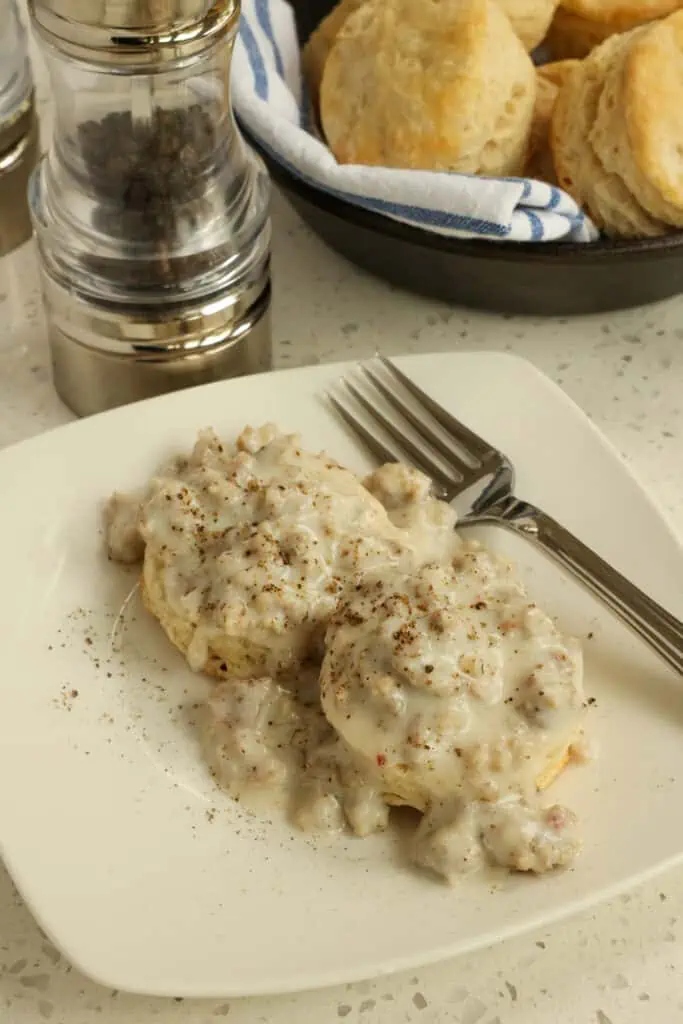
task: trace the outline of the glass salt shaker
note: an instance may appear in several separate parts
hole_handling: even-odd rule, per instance
[[[7,254],[30,237],[31,227],[27,198],[28,179],[37,159],[37,125],[34,109],[33,86],[25,32],[13,0],[0,0],[0,256]]]
[[[239,17],[238,0],[29,0],[31,15],[51,80],[55,110],[52,142],[32,181],[31,206],[40,256],[55,385],[65,403],[81,416],[181,387],[268,368],[271,362],[269,181],[262,163],[243,143],[231,111],[229,85],[231,55]]]

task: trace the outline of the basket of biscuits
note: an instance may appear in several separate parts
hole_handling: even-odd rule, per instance
[[[326,242],[357,264],[403,287],[478,309],[543,315],[599,312],[658,300],[683,291],[683,0],[458,0],[245,0],[233,68],[233,103],[243,131],[265,160],[274,179],[308,223]]]

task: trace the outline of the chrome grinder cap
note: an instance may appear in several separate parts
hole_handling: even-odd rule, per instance
[[[28,0],[34,26],[46,40],[73,57],[98,63],[135,66],[160,65],[190,58],[205,49],[212,37],[220,35],[238,25],[239,0]]]

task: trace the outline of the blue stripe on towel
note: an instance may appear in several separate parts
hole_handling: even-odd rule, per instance
[[[385,200],[366,197],[358,197],[359,201],[368,208],[388,215],[412,220],[419,226],[443,228],[451,230],[464,230],[479,234],[495,237],[505,237],[510,231],[503,225],[488,221],[463,215],[405,204],[400,204]],[[347,193],[338,192],[339,196],[356,201],[354,197]]]
[[[540,217],[533,211],[526,209],[524,211],[531,225],[531,241],[541,241],[544,236],[544,232],[543,223]]]
[[[280,50],[275,38],[271,21],[269,0],[255,0],[254,5],[256,16],[259,24],[263,32],[270,42],[272,46],[277,71],[281,78],[285,78],[284,64]]]
[[[255,92],[259,99],[266,101],[269,93],[268,84],[268,78],[264,62],[255,36],[244,14],[242,13],[239,30],[241,39],[244,45],[253,75]]]
[[[561,190],[557,187],[535,180],[526,179],[518,177],[508,177],[503,180],[518,183],[524,187],[520,199],[520,206],[527,202],[531,202],[531,209],[539,211],[552,211],[557,209],[565,197]],[[572,222],[585,220],[584,214],[577,210],[577,214],[561,213],[562,216],[572,220]],[[540,199],[544,195],[548,196],[545,200]]]

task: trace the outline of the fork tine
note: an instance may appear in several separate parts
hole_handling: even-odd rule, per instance
[[[427,474],[433,481],[447,492],[459,487],[461,479],[456,470],[450,475],[435,461],[415,443],[376,407],[369,400],[348,378],[343,378],[342,383],[355,400],[366,412],[403,450],[403,454],[390,461],[408,461]]]
[[[360,420],[353,415],[332,391],[327,391],[327,397],[340,416],[361,439],[370,452],[376,456],[380,463],[385,463],[401,461],[402,455],[398,449],[392,449],[386,446],[367,429]]]
[[[378,359],[388,372],[394,376],[416,399],[425,406],[434,418],[444,429],[455,437],[465,451],[482,463],[495,453],[494,449],[481,438],[443,408],[394,365],[392,361],[384,356],[378,355]]]
[[[362,372],[382,395],[391,407],[395,408],[414,428],[421,437],[441,454],[448,462],[455,465],[464,478],[469,476],[481,465],[478,458],[474,464],[467,463],[455,449],[452,444],[447,443],[415,413],[403,399],[386,385],[379,375],[366,364],[361,364],[359,368]]]

